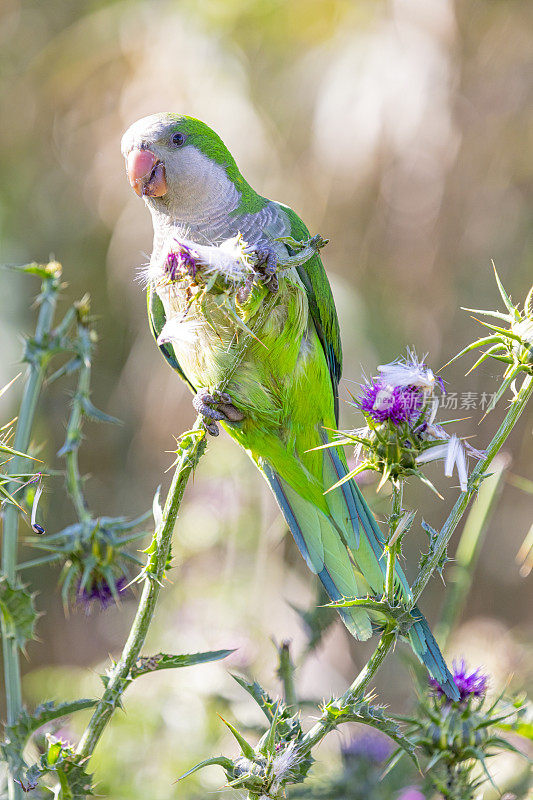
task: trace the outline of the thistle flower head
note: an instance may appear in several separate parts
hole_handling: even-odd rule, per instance
[[[480,668],[468,672],[465,660],[453,661],[453,675],[454,681],[460,693],[460,698],[459,703],[464,703],[473,698],[481,698],[485,696],[488,684],[488,676],[483,674]],[[446,697],[439,684],[431,677],[429,681],[431,687],[435,694],[440,697]],[[446,702],[451,702],[446,698]]]
[[[345,438],[333,445],[355,443],[357,459],[363,455],[364,459],[347,477],[353,477],[365,468],[381,472],[380,488],[387,479],[397,480],[410,475],[416,475],[434,490],[430,482],[420,470],[420,465],[434,461],[443,460],[445,476],[451,476],[456,469],[462,491],[466,491],[468,478],[468,455],[479,459],[484,455],[443,428],[436,420],[440,396],[444,393],[443,382],[413,350],[408,350],[407,356],[378,367],[379,375],[365,380],[358,396],[354,397],[354,405],[365,415],[366,427],[344,433]]]
[[[71,605],[83,606],[87,613],[97,607],[104,609],[119,600],[119,595],[125,591],[130,578],[131,563],[141,564],[140,559],[128,550],[130,543],[146,535],[146,530],[132,531],[147,518],[146,514],[134,520],[104,517],[75,523],[56,534],[48,535],[31,542],[34,547],[52,553],[63,562],[63,569],[60,577],[62,598],[65,608]]]
[[[408,423],[417,420],[424,404],[423,392],[415,386],[395,386],[380,379],[371,379],[364,384],[356,402],[362,412],[378,423],[383,423],[389,420],[396,426],[404,422]]]
[[[256,745],[252,746],[238,730],[229,722],[222,720],[234,737],[240,749],[240,754],[236,758],[218,757],[201,763],[191,769],[183,778],[210,764],[219,764],[225,771],[229,786],[234,789],[242,789],[247,791],[249,797],[258,800],[265,798],[280,799],[286,797],[285,787],[304,781],[313,761],[309,753],[302,752],[300,744],[303,736],[299,713],[294,714],[290,708],[281,700],[274,701],[258,683],[250,683],[236,676],[237,682],[246,690],[269,718],[270,725]]]
[[[126,576],[121,576],[115,579],[113,575],[114,586],[103,576],[98,577],[94,577],[92,583],[82,587],[80,579],[76,595],[77,602],[85,608],[86,613],[90,613],[94,604],[99,604],[100,608],[104,610],[115,603],[119,594],[125,590],[128,582]]]
[[[478,669],[468,670],[464,659],[453,663],[453,677],[461,695],[458,701],[450,701],[434,681],[430,679],[429,690],[420,694],[418,711],[408,732],[409,738],[429,760],[431,767],[427,774],[438,790],[452,775],[455,792],[452,797],[470,798],[476,796],[474,790],[491,778],[486,763],[489,758],[502,751],[517,752],[516,747],[501,737],[501,729],[518,732],[527,711],[527,704],[520,700],[500,697],[496,702],[487,701],[486,694],[489,678]],[[480,777],[479,765],[484,769]]]

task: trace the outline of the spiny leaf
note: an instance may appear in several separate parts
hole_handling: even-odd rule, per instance
[[[349,607],[360,607],[386,614],[390,612],[390,607],[388,603],[370,598],[344,598],[338,601],[333,601],[326,604],[326,607],[335,609]]]
[[[233,678],[241,687],[247,691],[259,706],[271,724],[275,713],[276,703],[264,689],[260,685],[258,682],[250,682],[243,678],[232,673]]]
[[[238,743],[242,753],[244,757],[249,759],[253,761],[256,756],[254,749],[244,738],[237,729],[220,715],[218,715],[221,720],[228,728]]]
[[[517,310],[504,288],[497,271],[494,262],[492,262],[495,277],[500,294],[509,313],[515,317],[516,317]]]
[[[85,771],[84,765],[70,748],[63,748],[60,742],[52,742],[47,753],[45,753],[37,763],[32,765],[25,775],[25,783],[34,788],[39,780],[47,774],[55,776],[59,783],[55,796],[56,800],[86,800],[87,796],[91,796],[94,794],[92,786],[92,776]]]
[[[47,264],[41,264],[33,262],[23,265],[2,265],[9,269],[35,275],[43,279],[56,278],[60,278],[62,270],[61,265],[57,262],[53,261]]]
[[[131,671],[131,677],[135,678],[158,670],[179,668],[221,660],[225,658],[235,651],[231,649],[223,650],[201,652],[193,654],[177,655],[160,653],[153,656],[140,656]]]
[[[80,399],[81,404],[84,412],[87,416],[96,421],[122,425],[122,421],[117,418],[107,414],[101,411],[94,406],[87,396],[82,396]]]
[[[481,355],[468,371],[465,376],[468,376],[472,372],[486,360],[489,358],[495,358],[496,351],[503,349],[505,350],[505,346],[501,343],[494,345]],[[504,357],[505,363],[512,363],[511,359]],[[498,360],[501,358],[499,356]]]
[[[427,553],[422,553],[419,562],[419,572],[423,569],[433,554],[439,534],[431,525],[424,520],[422,520],[421,525],[428,535],[429,539],[429,549]],[[447,548],[445,548],[438,561],[437,570],[441,576],[445,565],[449,560],[447,556]]]
[[[266,753],[272,755],[275,753],[276,743],[276,731],[277,727],[280,708],[279,704],[278,704],[266,738],[264,748]]]
[[[522,338],[517,334],[508,329],[502,328],[474,317],[475,320],[480,324],[498,333],[507,338],[513,339],[519,343],[522,343]]]
[[[1,577],[0,582],[0,609],[4,622],[5,637],[15,640],[19,648],[23,649],[27,641],[34,638],[35,625],[39,615],[36,610],[34,603],[33,596],[20,585],[13,587],[5,577]]]
[[[500,319],[510,323],[512,321],[512,317],[508,314],[496,311],[488,310],[477,309],[465,307],[461,307],[462,310],[478,314],[485,316],[489,316]]]
[[[48,723],[76,712],[94,707],[98,701],[93,699],[78,699],[57,704],[53,701],[46,702],[38,706],[32,714],[25,709],[21,710],[15,723],[6,727],[4,739],[0,744],[0,751],[5,761],[10,765],[13,772],[22,778],[26,766],[23,760],[22,755],[28,740],[32,734],[44,725]]]
[[[339,707],[333,704],[326,706],[326,710],[338,723],[348,721],[359,722],[373,727],[387,735],[401,748],[405,751],[419,769],[418,760],[415,753],[416,744],[408,738],[394,719],[386,715],[383,706],[372,705],[369,697],[355,703]]]
[[[215,765],[221,766],[227,773],[231,773],[234,767],[233,762],[228,758],[223,756],[219,756],[204,760],[180,776],[176,781],[180,781],[188,777],[201,769],[208,766]]]
[[[442,366],[439,371],[443,369],[467,353],[482,346],[489,344],[494,344],[501,341],[501,336],[488,336],[480,339],[466,346],[458,353]]]

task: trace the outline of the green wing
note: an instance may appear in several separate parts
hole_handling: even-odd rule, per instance
[[[323,264],[318,254],[296,269],[307,293],[310,311],[320,340],[323,347],[330,373],[335,400],[335,414],[338,422],[338,385],[342,371],[342,351],[338,318],[329,282]],[[310,234],[304,223],[294,211],[285,205],[278,204],[289,219],[291,226],[291,235],[299,241],[309,238]]]
[[[163,305],[157,293],[149,286],[147,290],[147,306],[150,329],[156,342],[166,322],[166,318]],[[196,392],[195,388],[184,373],[175,355],[173,347],[169,342],[158,346],[167,361],[170,365],[188,385],[195,394]]]

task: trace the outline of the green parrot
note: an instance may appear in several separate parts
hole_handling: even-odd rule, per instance
[[[129,182],[151,211],[154,231],[153,253],[146,271],[149,324],[163,355],[194,393],[193,406],[205,417],[208,431],[218,433],[217,422],[245,449],[268,482],[307,566],[318,576],[332,599],[383,595],[385,566],[384,537],[354,480],[330,490],[347,472],[345,457],[334,448],[316,449],[328,441],[326,431],[338,428],[338,388],[342,366],[341,342],[335,305],[322,261],[317,253],[303,265],[276,271],[278,259],[294,252],[279,239],[309,240],[309,231],[295,212],[286,205],[262,197],[247,183],[220,137],[209,126],[195,118],[164,112],[137,121],[123,135],[122,146]],[[214,251],[213,245],[237,244],[239,236],[254,255],[256,278],[236,296],[235,305],[246,328],[254,327],[255,337],[235,369],[235,356],[240,340],[238,328],[215,299],[191,304],[194,280],[169,279],[169,250],[176,241],[182,268],[193,248]],[[415,621],[406,634],[414,652],[451,699],[460,697],[451,674],[423,615],[414,607]],[[349,607],[339,613],[355,638],[366,641],[384,622],[383,615],[360,607]],[[411,590],[399,565],[396,569],[397,592],[406,600]],[[261,318],[261,309],[268,300],[270,313]],[[226,381],[223,393],[217,390]]]

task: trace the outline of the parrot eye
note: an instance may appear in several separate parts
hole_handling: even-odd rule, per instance
[[[180,132],[177,132],[172,135],[170,140],[171,144],[178,147],[184,144],[186,138],[185,134],[184,134]]]

